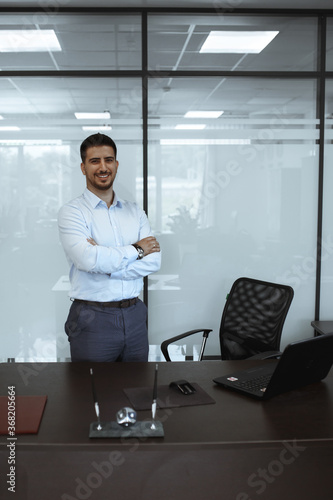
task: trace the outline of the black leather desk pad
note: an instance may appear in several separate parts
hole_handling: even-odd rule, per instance
[[[210,396],[197,384],[191,382],[192,386],[196,389],[196,393],[189,395],[185,395],[175,388],[171,388],[167,385],[158,386],[158,390],[157,405],[159,409],[187,406],[214,404],[215,400]],[[130,402],[132,407],[136,410],[147,410],[151,409],[152,403],[153,390],[152,387],[140,387],[136,388],[131,388],[123,389]]]

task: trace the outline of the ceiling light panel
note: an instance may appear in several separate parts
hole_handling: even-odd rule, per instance
[[[77,119],[110,119],[111,117],[110,113],[108,112],[95,113],[91,112],[77,112],[76,111],[75,116]]]
[[[219,117],[223,114],[223,111],[197,111],[193,110],[195,111],[189,111],[183,116],[186,118],[215,118],[215,119]]]
[[[260,53],[277,35],[280,31],[211,31],[200,50],[200,53]]]
[[[35,30],[29,29],[25,30],[0,30],[0,52],[58,52],[62,50],[54,30]]]
[[[194,139],[160,139],[160,144],[168,146],[175,145],[179,145],[177,146],[184,145],[196,146],[209,145],[238,145],[251,144],[251,140],[249,139],[203,139],[196,138]]]
[[[112,127],[108,125],[105,125],[101,126],[84,126],[83,125],[82,130],[87,131],[102,131],[111,130],[112,128]]]

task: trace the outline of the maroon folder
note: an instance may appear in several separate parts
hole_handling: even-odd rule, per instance
[[[47,399],[46,395],[41,396],[15,396],[15,422],[13,419],[14,414],[13,413],[14,405],[10,405],[10,412],[8,406],[8,396],[0,396],[0,434],[8,435],[8,427],[15,423],[15,434],[36,434],[38,431]]]

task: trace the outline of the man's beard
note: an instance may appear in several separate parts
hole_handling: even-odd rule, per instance
[[[114,178],[110,177],[109,181],[106,183],[99,183],[95,182],[95,176],[91,182],[92,186],[99,190],[105,190],[105,191],[109,189],[113,186]]]

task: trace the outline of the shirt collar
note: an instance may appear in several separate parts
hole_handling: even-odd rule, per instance
[[[101,199],[87,188],[86,187],[83,193],[84,198],[88,200],[92,207],[95,208],[100,204],[106,204]],[[113,202],[110,208],[113,207],[117,206],[122,207],[122,202],[117,196],[115,192],[114,193],[114,197]]]

